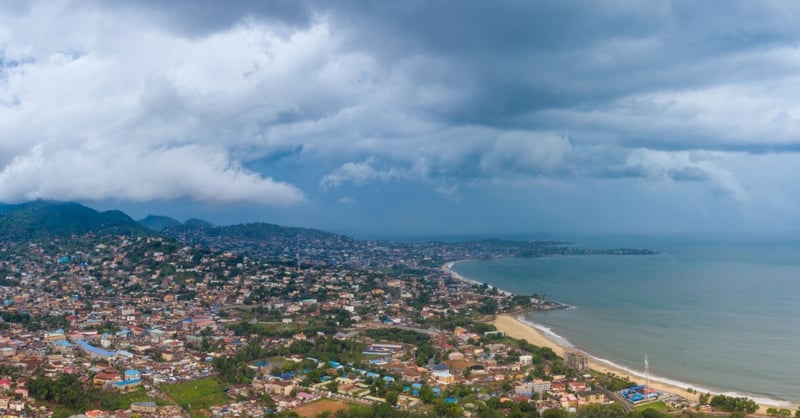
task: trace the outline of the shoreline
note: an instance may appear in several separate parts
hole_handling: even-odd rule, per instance
[[[635,382],[642,380],[641,377],[614,365],[606,364],[590,354],[576,348],[567,346],[562,343],[557,342],[539,329],[532,326],[528,323],[508,314],[498,314],[493,322],[493,325],[504,332],[509,336],[515,338],[524,339],[535,345],[551,348],[557,355],[564,357],[565,351],[572,350],[584,352],[589,358],[589,368],[600,373],[612,373],[621,377],[626,377]],[[656,381],[651,378],[650,385],[653,388],[661,391],[673,393],[695,402],[699,399],[699,394],[690,393],[687,389],[688,388]]]
[[[558,355],[563,357],[566,350],[574,350],[584,352],[589,358],[589,368],[602,374],[611,373],[621,377],[626,377],[630,380],[641,384],[644,379],[639,372],[628,370],[607,360],[598,358],[587,352],[557,341],[526,321],[520,320],[515,314],[498,314],[492,323],[497,328],[513,338],[525,339],[532,344],[550,348]],[[674,383],[665,382],[663,377],[650,375],[650,387],[660,391],[676,394],[696,403],[701,393],[721,394],[729,396],[742,396],[747,397],[755,401],[759,407],[757,414],[765,414],[766,408],[786,408],[792,410],[796,410],[800,407],[799,403],[788,401],[772,400],[761,398],[756,398],[750,395],[727,392],[714,391],[687,383],[684,387]],[[689,393],[688,388],[694,389],[698,393]]]
[[[546,331],[541,330],[533,324],[519,319],[520,315],[529,311],[524,311],[502,313],[497,315],[493,323],[497,328],[513,338],[522,338],[535,345],[549,347],[562,358],[565,350],[574,350],[584,352],[589,358],[589,365],[591,369],[601,373],[612,373],[618,376],[626,377],[633,381],[644,381],[644,373],[638,371],[627,369],[608,360],[597,357],[588,352],[579,349],[556,334],[548,336]],[[693,402],[697,402],[701,393],[719,394],[738,397],[744,396],[753,400],[760,406],[757,414],[764,414],[767,408],[786,408],[794,410],[800,409],[800,402],[776,400],[762,397],[721,390],[711,390],[686,382],[681,382],[659,376],[650,375],[650,386],[658,390],[679,395]],[[454,265],[460,262],[474,260],[458,260],[445,263],[441,266],[442,271],[448,274],[455,279],[472,284],[483,285],[483,283],[459,274],[452,269]],[[503,293],[509,295],[514,293],[497,288]],[[691,388],[698,393],[690,393],[687,389]],[[537,312],[534,308],[531,312]],[[563,307],[568,308],[568,304]]]
[[[452,269],[455,264],[468,261],[478,261],[476,260],[465,259],[467,260],[461,260],[446,262],[440,267],[442,271],[449,275],[453,278],[460,281],[476,285],[481,286],[485,284],[491,288],[496,288],[498,292],[508,296],[514,295],[512,292],[498,288],[496,286],[486,283],[480,282],[476,280],[463,276],[456,272]]]

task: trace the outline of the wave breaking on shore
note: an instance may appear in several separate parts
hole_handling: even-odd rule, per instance
[[[705,393],[720,394],[735,397],[748,397],[760,405],[792,408],[798,406],[792,402],[774,399],[768,397],[731,391],[727,391],[707,388],[686,382],[652,374],[648,375],[641,371],[625,366],[619,364],[607,359],[596,356],[587,351],[581,350],[564,337],[558,334],[548,327],[531,321],[526,318],[522,315],[519,315],[515,318],[520,322],[540,332],[543,336],[551,341],[565,350],[573,349],[577,349],[583,352],[593,360],[604,365],[613,370],[618,370],[633,377],[644,379],[648,378],[652,382],[658,382],[672,387],[685,389],[690,388],[699,393]]]

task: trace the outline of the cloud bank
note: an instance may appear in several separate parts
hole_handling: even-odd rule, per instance
[[[748,158],[797,160],[800,149],[800,109],[795,98],[800,94],[800,7],[780,3],[716,2],[709,3],[617,1],[601,3],[562,1],[453,4],[445,1],[375,2],[326,1],[232,2],[12,2],[0,9],[0,199],[16,201],[34,198],[141,201],[186,199],[209,205],[253,204],[278,207],[344,202],[353,207],[376,187],[405,184],[433,191],[446,201],[459,201],[484,184],[512,188],[522,184],[573,184],[577,189],[597,180],[629,189],[631,196],[656,190],[683,199],[682,190],[703,190],[710,199],[727,201],[732,205],[752,205],[755,188],[773,181],[778,174],[755,171],[738,162]],[[297,172],[279,168],[289,158],[305,171]]]

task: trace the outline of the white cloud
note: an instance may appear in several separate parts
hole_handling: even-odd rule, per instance
[[[18,156],[0,172],[0,200],[7,201],[29,200],[42,198],[68,200],[102,200],[110,197],[138,201],[182,199],[186,198],[221,205],[235,203],[251,203],[278,206],[289,206],[306,201],[303,193],[294,186],[263,177],[230,162],[224,150],[193,145],[170,148],[145,149],[133,144],[113,148],[95,149],[90,152],[80,149],[37,146],[28,153]]]
[[[799,110],[795,98],[800,92],[799,61],[794,45],[765,44],[763,48],[716,52],[691,61],[687,47],[680,69],[664,64],[665,48],[691,42],[661,27],[615,36],[616,23],[597,32],[574,33],[558,48],[528,43],[527,38],[499,40],[525,43],[519,50],[487,43],[483,52],[436,43],[439,29],[427,33],[385,32],[347,23],[334,7],[313,15],[307,25],[274,25],[245,12],[243,18],[188,37],[151,20],[145,8],[118,8],[59,1],[34,3],[26,10],[0,13],[0,53],[6,65],[0,71],[0,198],[16,200],[38,197],[95,200],[118,198],[138,200],[186,198],[208,203],[247,202],[281,206],[305,201],[304,193],[276,172],[271,179],[242,167],[291,149],[308,168],[321,161],[335,168],[319,180],[318,173],[291,176],[326,192],[348,183],[364,186],[372,182],[413,181],[455,200],[463,186],[478,183],[559,184],[566,179],[636,177],[652,184],[675,187],[689,180],[744,201],[748,200],[747,167],[723,168],[720,155],[698,155],[695,151],[797,145]],[[617,12],[598,6],[607,20]],[[493,26],[478,28],[488,35],[497,34]],[[664,9],[653,18],[673,18]],[[630,13],[649,14],[650,8]]]
[[[321,190],[326,191],[340,186],[345,183],[363,184],[374,180],[385,182],[403,177],[407,177],[409,175],[394,168],[382,170],[373,167],[377,158],[371,157],[362,162],[351,162],[345,163],[322,178],[319,185]]]
[[[672,185],[678,181],[706,181],[732,198],[740,202],[746,202],[749,198],[748,194],[731,172],[723,168],[710,158],[717,157],[723,157],[722,153],[667,152],[644,149],[638,149],[630,153],[626,162],[627,166],[640,172],[642,176],[660,185]]]

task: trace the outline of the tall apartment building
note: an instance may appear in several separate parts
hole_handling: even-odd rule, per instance
[[[577,351],[567,351],[565,354],[565,362],[567,366],[579,372],[583,372],[589,369],[589,364],[588,357],[585,353]]]

